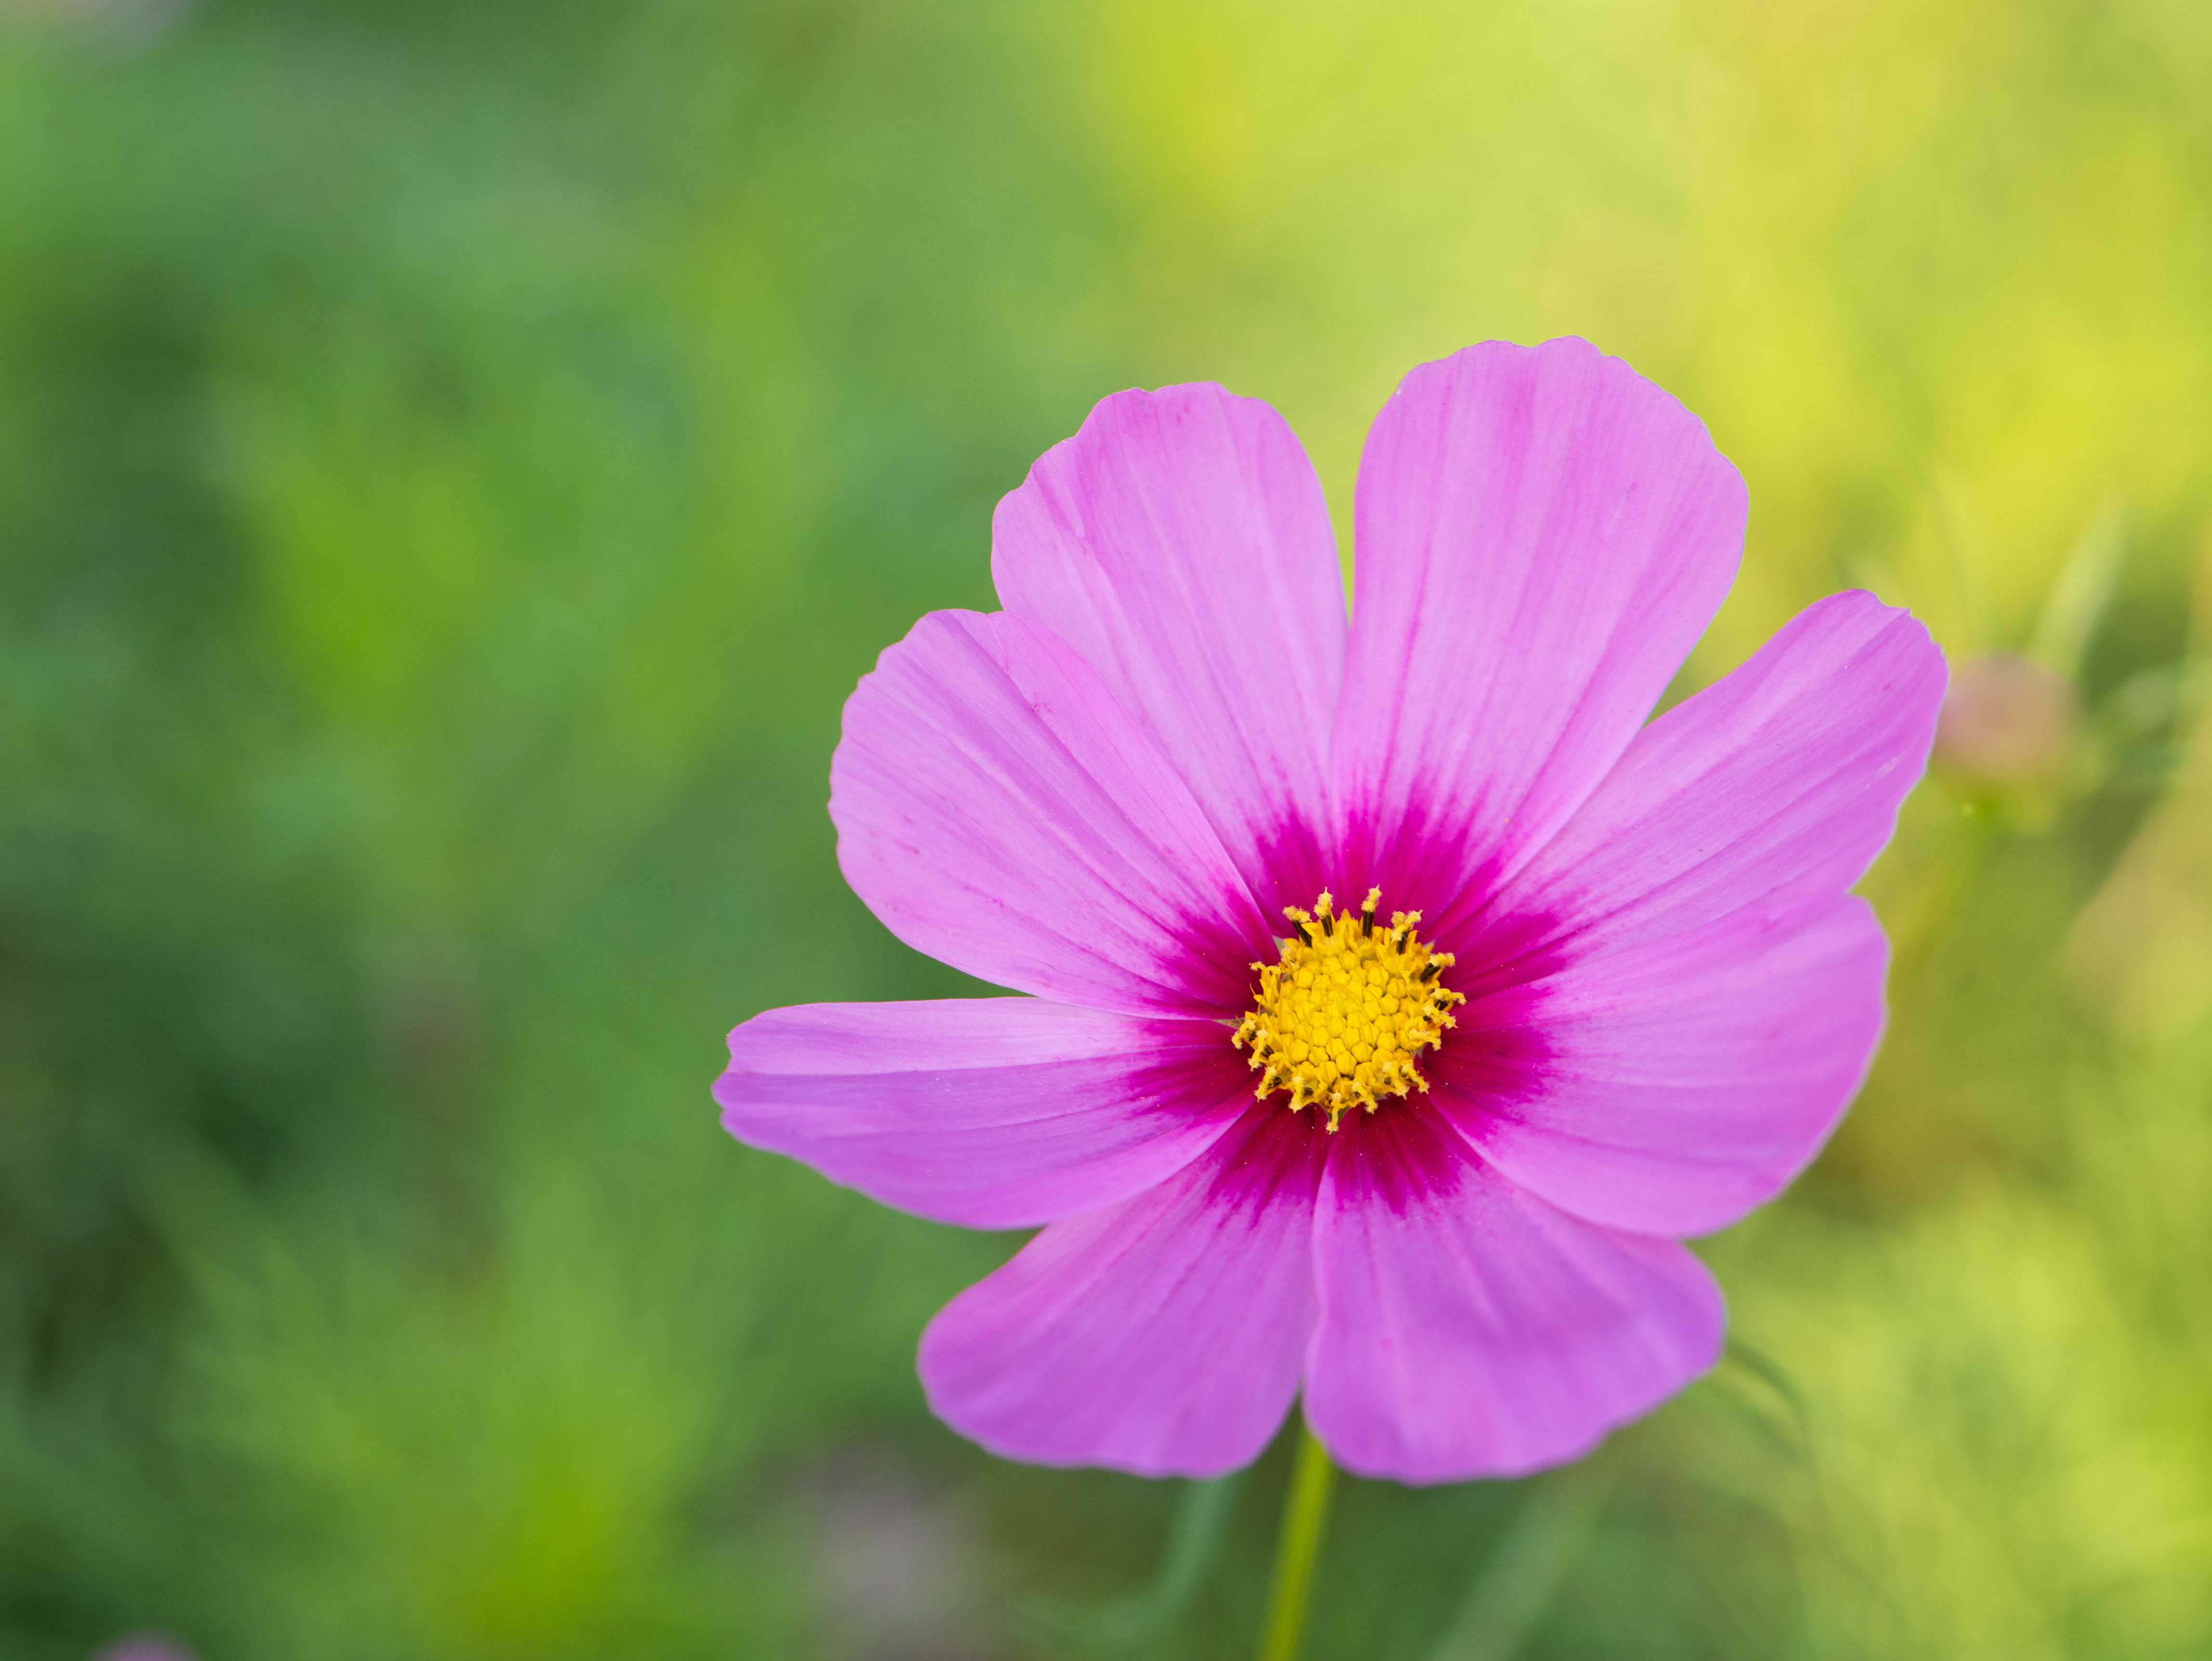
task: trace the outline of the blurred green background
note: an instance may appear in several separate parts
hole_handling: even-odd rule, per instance
[[[1716,1375],[1571,1474],[1429,1492],[1350,1483],[1322,1563],[1312,1654],[1340,1658],[2179,1658],[2212,1654],[2212,9],[2197,0],[1594,0],[1497,5],[702,0],[8,0],[0,8],[0,1658],[80,1658],[129,1631],[166,1633],[206,1661],[507,1661],[507,1658],[1238,1656],[1257,1621],[1284,1452],[1221,1489],[999,1466],[927,1419],[910,1366],[923,1320],[1013,1244],[903,1220],[722,1136],[707,1094],[727,1026],[773,1003],[945,995],[959,979],[897,946],[841,885],[823,801],[842,697],[926,608],[988,605],[990,508],[1108,391],[1201,377],[1272,399],[1308,440],[1343,521],[1364,424],[1407,368],[1482,338],[1585,333],[1682,396],[1751,483],[1746,573],[1684,685],[1721,673],[1800,605],[1860,583],[1929,618],[1962,677],[1941,764],[1869,884],[1898,944],[1890,1036],[1873,1081],[1832,1150],[1787,1201],[1709,1245],[1735,1310],[1735,1348]]]

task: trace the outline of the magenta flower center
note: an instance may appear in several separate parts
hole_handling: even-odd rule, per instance
[[[1356,1106],[1372,1113],[1388,1098],[1429,1087],[1414,1062],[1420,1050],[1440,1048],[1444,1031],[1455,1024],[1449,1010],[1465,999],[1441,984],[1439,977],[1455,960],[1451,954],[1434,952],[1417,935],[1419,912],[1395,912],[1387,928],[1376,925],[1380,889],[1370,889],[1358,916],[1334,913],[1331,895],[1322,892],[1312,911],[1286,907],[1296,935],[1278,940],[1279,962],[1252,964],[1261,979],[1255,1002],[1231,1039],[1261,1075],[1256,1098],[1287,1092],[1293,1111],[1316,1104],[1327,1110],[1332,1132],[1342,1114]]]

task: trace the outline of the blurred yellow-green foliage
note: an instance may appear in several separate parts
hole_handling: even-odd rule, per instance
[[[1487,5],[708,0],[9,0],[0,7],[0,1657],[78,1658],[127,1630],[166,1632],[207,1661],[507,1661],[509,1658],[1234,1656],[1249,1641],[1283,1469],[1279,1454],[1229,1490],[999,1467],[927,1420],[909,1366],[927,1314],[1011,1245],[905,1220],[721,1137],[706,1094],[726,1026],[775,1002],[942,994],[959,981],[896,946],[841,886],[822,802],[842,696],[926,608],[987,605],[990,507],[1108,391],[1204,377],[1272,399],[1309,440],[1344,524],[1364,426],[1406,368],[1481,338],[1584,333],[1680,394],[1744,470],[1754,504],[1745,576],[1688,680],[1720,673],[1798,605],[1853,583],[1919,610],[1980,685],[1871,886],[1899,948],[1887,1048],[1844,1133],[1789,1200],[1710,1246],[1735,1308],[1736,1349],[1713,1378],[1567,1476],[1425,1493],[1352,1484],[1323,1562],[1314,1653],[1342,1658],[2185,1658],[2212,1645],[2212,9],[2199,0],[1584,0]]]

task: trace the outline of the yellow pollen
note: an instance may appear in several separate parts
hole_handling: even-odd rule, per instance
[[[1433,953],[1415,933],[1420,913],[1394,913],[1387,929],[1376,922],[1380,889],[1370,889],[1359,914],[1337,914],[1328,892],[1321,894],[1312,911],[1286,907],[1295,935],[1278,941],[1279,962],[1252,964],[1261,978],[1257,997],[1231,1039],[1261,1075],[1256,1098],[1285,1091],[1293,1111],[1315,1104],[1327,1111],[1331,1132],[1343,1113],[1356,1106],[1374,1113],[1384,1098],[1429,1087],[1413,1063],[1419,1050],[1440,1047],[1443,1031],[1455,1025],[1449,1011],[1465,999],[1441,984],[1439,976],[1455,961],[1450,953]]]

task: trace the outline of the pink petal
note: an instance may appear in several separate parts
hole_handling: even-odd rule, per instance
[[[1882,1029],[1887,944],[1869,906],[1844,895],[1793,914],[1759,905],[1682,934],[1599,956],[1551,977],[1472,1003],[1430,1070],[1436,1106],[1501,1173],[1580,1217],[1614,1227],[1680,1236],[1721,1229],[1773,1197],[1816,1155],[1861,1083]]]
[[[1251,1077],[1222,1025],[1212,1022],[1136,1019],[1021,997],[868,1005],[822,1005],[769,1010],[730,1034],[731,1066],[714,1086],[725,1127],[743,1142],[793,1157],[881,1202],[945,1222],[986,1229],[1032,1226],[1126,1199],[1172,1175],[1207,1147],[1251,1105]]]
[[[1313,1116],[1255,1104],[1237,1128],[1174,1177],[1127,1203],[1050,1225],[999,1272],[954,1299],[922,1337],[919,1370],[933,1412],[957,1430],[1000,1455],[1034,1464],[1103,1466],[1146,1475],[1213,1476],[1249,1463],[1275,1432],[1293,1398],[1313,1322],[1311,1233],[1314,1197],[1328,1139],[1313,1129]]]
[[[1349,1118],[1334,1140],[1316,1215],[1321,1311],[1305,1384],[1305,1414],[1338,1462],[1362,1475],[1422,1483],[1521,1475],[1580,1457],[1612,1429],[1646,1412],[1710,1367],[1720,1354],[1726,1316],[1718,1288],[1697,1258],[1677,1243],[1596,1227],[1568,1216],[1487,1170],[1419,1103]]]
[[[1045,630],[1009,616],[950,611],[927,615],[861,682],[845,709],[844,735],[832,764],[831,815],[839,830],[839,861],[852,887],[894,934],[920,951],[990,982],[1069,1002],[1137,1013],[1239,1013],[1248,1001],[1248,963],[1268,949],[1269,930],[1211,829],[1155,745],[1075,651]]]
[[[1439,931],[1554,833],[1620,757],[1720,604],[1739,563],[1746,510],[1745,487],[1695,417],[1661,389],[1579,339],[1528,349],[1492,342],[1413,371],[1379,416],[1365,448],[1358,488],[1355,615],[1334,745],[1346,837],[1346,890],[1380,883],[1387,906],[1421,909]]]
[[[1946,678],[1942,655],[1915,619],[1857,593],[1811,606],[1740,670],[1650,725],[1568,826],[1524,867],[1453,945],[1474,970],[1466,987],[1474,996],[1433,1074],[1443,1104],[1494,1165],[1578,1215],[1619,1226],[1688,1234],[1724,1226],[1780,1190],[1817,1153],[1862,1080],[1881,1028],[1886,948],[1870,911],[1843,896],[1891,835],[1899,803],[1923,771]]]
[[[1501,947],[1534,956],[1571,940],[1577,954],[1659,937],[1756,903],[1784,904],[1839,895],[1858,879],[1893,833],[1899,805],[1924,772],[1946,683],[1945,660],[1923,626],[1907,612],[1856,591],[1832,595],[1802,611],[1741,668],[1650,723],[1569,824],[1491,898],[1475,933],[1486,964],[1505,968]]]
[[[1329,822],[1328,745],[1340,685],[1346,626],[1338,552],[1317,478],[1297,439],[1270,406],[1203,383],[1115,395],[1098,405],[1077,435],[1050,450],[1000,507],[994,523],[994,576],[1006,611],[1046,626],[1076,647],[1145,725],[1182,776],[1270,920],[1286,904],[1309,904],[1331,876],[1317,832]]]

